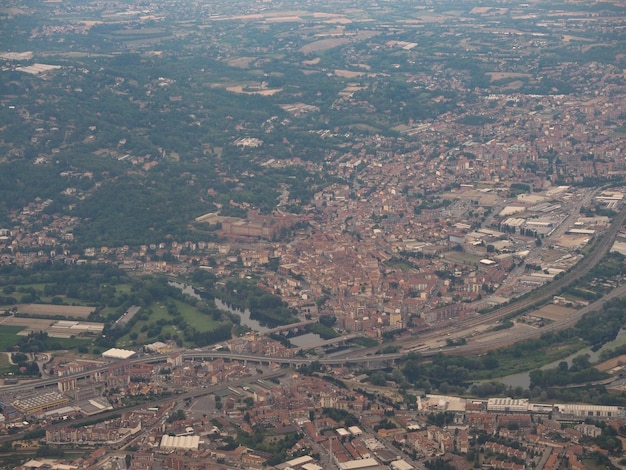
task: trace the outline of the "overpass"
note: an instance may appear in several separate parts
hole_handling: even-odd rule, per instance
[[[341,365],[360,364],[368,368],[392,366],[395,362],[406,353],[355,356],[350,358],[322,358],[262,356],[250,354],[239,354],[226,351],[199,350],[184,350],[183,355],[184,360],[209,360],[221,358],[255,364],[266,365],[273,363],[295,368],[309,365],[314,362],[326,365]],[[62,379],[73,378],[77,380],[89,380],[93,374],[105,372],[112,367],[123,365],[129,365],[141,363],[157,364],[166,362],[170,354],[158,354],[154,355],[146,355],[122,361],[113,361],[99,367],[78,373],[63,376]],[[61,377],[51,377],[51,378],[36,380],[14,385],[0,387],[0,394],[28,390],[37,390],[56,385]]]
[[[260,333],[260,334],[265,335],[277,333],[281,333],[287,331],[297,330],[301,329],[306,326],[318,322],[315,320],[307,320],[299,322],[288,324],[269,329]]]

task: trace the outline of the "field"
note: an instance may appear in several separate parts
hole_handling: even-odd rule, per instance
[[[551,363],[565,358],[579,351],[585,346],[583,342],[574,339],[567,342],[552,346],[548,348],[541,348],[520,356],[514,356],[510,354],[503,354],[496,352],[495,356],[499,363],[498,368],[493,370],[482,370],[473,375],[474,379],[481,380],[497,378],[537,369]]]
[[[580,248],[587,244],[590,240],[590,236],[586,235],[562,235],[556,243],[559,246],[569,249],[573,249]]]
[[[4,322],[0,327],[0,351],[6,351],[13,347],[19,340],[18,332],[24,329],[20,326],[6,325]]]
[[[613,368],[622,365],[626,363],[626,355],[620,355],[620,356],[612,358],[599,364],[595,366],[598,370],[603,371],[608,371]]]
[[[522,73],[517,73],[497,72],[486,72],[486,76],[487,74],[492,82],[499,80],[514,78],[530,78],[532,74]]]
[[[227,61],[227,64],[232,67],[242,68],[245,69],[249,68],[251,62],[257,59],[254,57],[237,57],[239,58],[234,58]]]
[[[451,251],[444,254],[444,258],[457,262],[475,266],[479,263],[482,258],[481,257],[462,252]]]
[[[19,328],[19,330],[29,329],[35,331],[47,331],[57,320],[47,319],[40,319],[21,317],[17,317],[13,316],[11,317],[7,317],[5,321],[2,324],[2,328],[3,330],[8,327]]]
[[[36,316],[42,316],[53,317],[57,316],[62,317],[78,319],[87,319],[92,312],[95,311],[95,307],[72,306],[43,304],[17,304],[17,311],[18,313]]]
[[[571,314],[575,312],[575,309],[569,308],[564,306],[549,304],[551,305],[546,305],[540,309],[532,312],[533,316],[542,318],[554,321],[559,321],[570,316]]]
[[[346,78],[352,78],[359,77],[363,75],[368,72],[360,71],[341,70],[335,69],[334,72],[336,76]]]
[[[67,324],[63,325],[63,321],[52,319],[44,319],[12,316],[6,317],[2,323],[2,333],[6,329],[13,328],[11,335],[17,339],[17,335],[25,335],[31,332],[46,331],[50,337],[63,338],[67,339],[88,333],[95,334],[100,334],[104,326],[104,323],[86,322],[82,321],[70,322],[71,323],[81,323],[71,328]],[[56,324],[61,324],[55,328]],[[2,343],[0,341],[0,348]]]
[[[303,54],[308,54],[322,51],[330,49],[348,43],[352,40],[348,38],[333,38],[331,39],[324,39],[313,42],[301,47],[300,50]]]
[[[158,337],[148,337],[146,328],[155,325],[159,322],[168,322],[172,320],[172,316],[168,312],[166,307],[161,303],[155,303],[147,307],[144,311],[150,311],[152,312],[147,320],[137,321],[132,330],[118,340],[118,346],[123,347],[128,347],[134,344],[130,338],[132,334],[137,334],[137,339],[133,342],[136,344],[147,344],[158,340]],[[175,304],[177,309],[187,324],[191,326],[194,330],[202,333],[212,331],[225,323],[222,321],[216,321],[210,316],[204,314],[199,311],[193,306],[174,299],[169,299]],[[171,334],[171,336],[177,335],[182,338],[183,334],[176,326],[168,324],[162,327],[160,334],[156,336]]]
[[[194,329],[200,332],[206,332],[211,331],[218,327],[223,322],[216,322],[211,317],[201,313],[192,306],[179,301],[174,301],[176,304],[179,311],[188,324],[193,326]]]
[[[282,90],[278,88],[276,89],[260,89],[262,88],[251,90],[246,90],[241,86],[227,86],[226,90],[233,93],[244,94],[256,94],[266,96],[270,96],[275,94]]]

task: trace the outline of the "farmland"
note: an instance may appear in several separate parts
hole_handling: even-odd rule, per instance
[[[20,304],[16,306],[18,314],[36,317],[61,317],[67,319],[86,319],[97,309],[94,307],[75,306],[61,305],[37,304]]]
[[[17,335],[23,328],[22,326],[8,325],[3,322],[0,329],[0,351],[6,351],[13,347],[18,342],[19,338]]]

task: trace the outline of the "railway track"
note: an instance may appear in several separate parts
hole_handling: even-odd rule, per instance
[[[609,250],[626,218],[626,205],[618,214],[607,231],[596,243],[591,252],[569,271],[559,278],[534,290],[527,297],[483,315],[466,320],[451,328],[446,330],[445,334],[467,330],[503,319],[509,316],[513,316],[527,309],[544,304],[563,289],[590,271],[602,258]],[[517,336],[513,338],[514,342],[537,337],[548,331],[559,331],[573,326],[584,314],[597,309],[605,302],[611,298],[626,295],[626,285],[615,289],[605,297],[580,310],[575,312],[568,318],[538,330]],[[470,352],[473,346],[477,349],[482,349],[477,346],[469,345],[456,348],[446,348],[445,351],[457,351],[465,353]],[[483,349],[486,344],[491,344],[492,348],[512,343],[511,337],[491,343],[483,343]],[[433,339],[441,336],[441,333],[434,333],[420,337],[420,343],[427,339]]]
[[[596,241],[589,254],[562,276],[534,290],[525,297],[488,313],[460,321],[451,327],[427,333],[414,337],[398,339],[394,344],[402,347],[405,351],[422,343],[438,339],[442,340],[453,335],[466,332],[483,325],[496,322],[510,316],[514,316],[526,310],[543,305],[562,290],[587,273],[598,263],[611,247],[620,229],[626,220],[626,204],[616,216],[607,231]],[[576,312],[567,319],[553,324],[548,327],[514,337],[510,337],[490,343],[472,344],[450,348],[446,347],[436,351],[424,351],[421,355],[431,355],[437,352],[452,353],[467,353],[495,348],[538,336],[548,331],[558,331],[572,326],[588,311],[597,310],[607,299],[621,295],[626,295],[626,288],[618,288],[608,295],[587,307]],[[360,349],[352,354],[361,355],[366,351]],[[378,350],[379,346],[371,348],[372,352]],[[344,357],[349,358],[350,353]]]

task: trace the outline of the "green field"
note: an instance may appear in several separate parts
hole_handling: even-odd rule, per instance
[[[20,338],[17,333],[25,328],[22,326],[6,326],[0,325],[0,351],[5,351],[9,350],[16,344],[17,344]]]
[[[465,264],[475,266],[479,263],[482,258],[481,257],[462,252],[451,251],[444,254],[444,258],[449,260],[454,261]]]
[[[12,365],[9,360],[9,355],[4,353],[0,353],[0,376],[5,376],[19,372],[16,366]]]
[[[514,357],[509,354],[504,354],[499,350],[494,352],[494,356],[498,361],[498,368],[491,370],[481,370],[471,374],[473,380],[479,380],[496,379],[506,376],[538,369],[546,365],[556,361],[561,360],[583,349],[586,345],[580,340],[573,339],[568,342],[559,344],[546,348],[537,349],[533,354],[527,354],[522,357]]]
[[[618,348],[625,345],[626,343],[626,334],[618,334],[618,337],[614,340],[602,346],[597,352],[598,356],[599,355],[606,350],[608,350]]]
[[[150,312],[147,320],[141,320],[137,322],[129,333],[121,337],[118,342],[118,346],[123,347],[150,343],[158,340],[158,336],[177,336],[183,339],[183,333],[177,326],[169,324],[163,325],[160,334],[156,336],[148,337],[148,332],[145,331],[146,327],[155,326],[159,321],[169,323],[173,318],[168,312],[167,308],[163,302],[156,302],[141,310],[144,312]],[[203,314],[194,306],[178,300],[172,299],[167,300],[173,302],[187,324],[196,331],[202,333],[212,331],[225,323],[225,321],[216,321],[209,315]],[[133,341],[130,337],[133,333],[137,333],[137,339]],[[193,346],[193,344],[184,344],[187,346]]]
[[[174,302],[186,322],[199,332],[203,332],[212,331],[224,322],[215,321],[209,316],[200,312],[191,305],[175,300]]]

